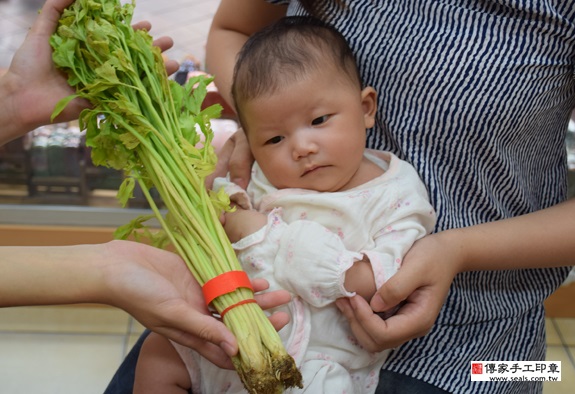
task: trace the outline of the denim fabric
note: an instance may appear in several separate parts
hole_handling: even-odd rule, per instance
[[[380,373],[380,380],[375,394],[448,394],[448,392],[427,383],[411,377],[382,369]]]
[[[150,332],[149,330],[145,330],[128,354],[118,369],[103,394],[133,394],[133,388],[135,375],[135,371],[138,358],[143,342]]]
[[[145,330],[128,354],[112,378],[108,386],[104,392],[104,394],[132,394],[134,385],[136,365],[142,345],[145,339],[151,331]],[[193,394],[190,388],[189,394]]]
[[[375,394],[445,394],[449,392],[443,390],[424,382],[398,373],[382,370],[380,374],[380,381]],[[135,374],[135,370],[140,350],[145,339],[150,332],[147,329],[141,336],[126,357],[113,377],[105,391],[104,394],[132,394]]]

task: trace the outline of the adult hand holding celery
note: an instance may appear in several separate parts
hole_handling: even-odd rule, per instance
[[[61,101],[54,112],[53,118],[76,96],[89,100],[93,107],[82,112],[80,116],[81,127],[87,129],[86,142],[92,149],[92,159],[95,164],[121,169],[128,175],[117,196],[125,205],[138,182],[163,230],[159,234],[149,232],[156,246],[172,245],[185,261],[198,282],[205,287],[206,296],[213,299],[211,303],[222,316],[224,322],[237,338],[240,353],[232,360],[247,391],[255,393],[276,393],[301,384],[301,376],[293,360],[286,352],[277,333],[259,306],[253,302],[253,292],[218,219],[222,209],[229,209],[229,200],[227,195],[210,193],[205,186],[205,178],[214,168],[217,160],[211,142],[213,135],[209,120],[219,116],[220,106],[201,108],[210,79],[202,76],[189,80],[184,87],[168,79],[159,49],[152,46],[152,38],[144,31],[131,29],[134,2],[122,5],[119,0],[77,0],[62,13],[57,32],[51,38],[54,63],[68,74],[68,83],[76,89],[76,94]],[[143,218],[117,230],[119,237],[126,237],[135,229],[143,227]],[[156,188],[168,212],[164,217],[150,195],[150,187]],[[200,146],[200,131],[204,139]]]

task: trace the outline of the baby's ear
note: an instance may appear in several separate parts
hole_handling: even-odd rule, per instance
[[[363,107],[365,128],[370,128],[374,126],[375,122],[375,116],[377,109],[377,94],[374,88],[369,86],[362,90],[361,95],[362,109]]]

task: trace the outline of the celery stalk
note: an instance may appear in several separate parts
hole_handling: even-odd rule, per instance
[[[217,106],[201,109],[211,79],[202,76],[192,79],[183,87],[168,79],[159,49],[152,46],[152,38],[144,31],[135,31],[130,27],[135,2],[122,5],[119,0],[77,0],[62,13],[57,32],[51,38],[54,63],[68,74],[68,83],[76,89],[76,94],[61,101],[54,111],[53,118],[75,97],[87,98],[94,107],[81,112],[80,125],[87,130],[87,145],[92,147],[92,159],[95,164],[123,170],[128,176],[120,188],[118,197],[125,206],[131,195],[135,184],[139,184],[163,230],[161,235],[151,233],[156,245],[172,244],[201,285],[224,272],[242,269],[218,219],[222,209],[229,209],[229,198],[224,194],[211,193],[205,186],[204,179],[215,167],[216,159],[211,142],[213,135],[209,120],[219,116],[222,107]],[[301,376],[293,360],[286,352],[277,333],[258,304],[250,303],[234,307],[224,315],[224,322],[239,340],[239,354],[232,360],[246,389],[253,393],[276,393],[295,386],[301,387]],[[212,304],[219,312],[240,301],[253,298],[252,290],[240,288],[233,292],[217,297]],[[142,218],[118,229],[117,236],[124,238],[143,227]],[[151,187],[156,188],[169,213],[163,217],[150,195]],[[200,132],[205,139],[200,145]]]

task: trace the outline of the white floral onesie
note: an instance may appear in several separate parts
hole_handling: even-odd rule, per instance
[[[354,296],[344,288],[345,272],[365,254],[371,263],[375,277],[376,287],[380,286],[400,268],[403,257],[416,240],[431,232],[435,223],[435,213],[428,200],[427,192],[418,175],[410,165],[387,152],[367,151],[366,156],[385,170],[384,174],[358,187],[340,192],[328,193],[299,189],[276,189],[266,179],[257,164],[253,166],[251,182],[246,192],[224,179],[218,179],[215,188],[224,187],[232,197],[251,203],[252,208],[269,215],[266,226],[233,245],[243,267],[251,278],[262,277],[270,281],[270,289],[284,288],[294,294],[293,299],[288,305],[276,309],[287,311],[292,319],[280,332],[283,342],[302,372],[304,389],[291,389],[289,393],[349,393],[373,393],[377,386],[380,369],[389,352],[373,353],[367,352],[358,344],[346,320],[333,303],[337,298]],[[222,370],[189,349],[174,344],[188,368],[193,384],[193,393],[245,393],[244,389],[235,371]]]

